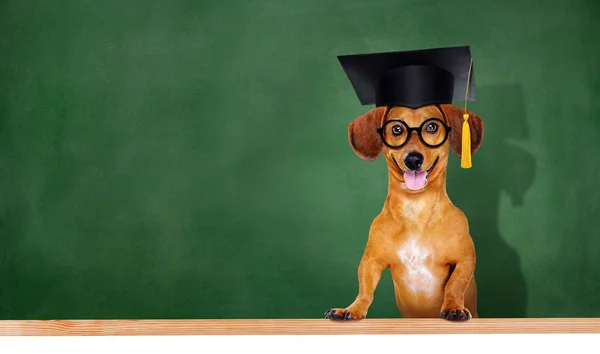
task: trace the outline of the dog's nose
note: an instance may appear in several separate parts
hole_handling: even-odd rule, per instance
[[[405,156],[404,161],[407,167],[412,171],[416,171],[420,168],[423,163],[424,158],[422,154],[418,152],[410,152]]]

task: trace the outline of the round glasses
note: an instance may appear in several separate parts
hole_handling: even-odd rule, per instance
[[[412,131],[416,131],[422,143],[427,146],[433,148],[438,147],[444,144],[448,137],[451,127],[447,126],[443,121],[437,118],[429,118],[418,127],[409,127],[407,123],[401,120],[392,119],[388,121],[380,128],[376,130],[380,135],[385,145],[391,148],[400,148],[406,144],[410,139]]]

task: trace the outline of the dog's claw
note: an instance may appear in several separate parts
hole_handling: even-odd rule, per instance
[[[472,317],[471,313],[466,309],[462,310],[452,309],[446,309],[448,310],[443,310],[440,314],[440,318],[445,319],[452,321],[463,321],[470,320]]]
[[[366,318],[363,316],[360,318],[356,318],[352,315],[350,311],[343,309],[335,310],[337,309],[331,309],[326,312],[325,313],[325,319],[340,320],[357,320]]]

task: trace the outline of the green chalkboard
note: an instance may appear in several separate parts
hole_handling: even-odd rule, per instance
[[[380,212],[388,187],[385,161],[360,161],[348,144],[346,125],[371,107],[361,106],[337,60],[336,55],[463,45],[471,45],[476,73],[478,102],[468,105],[485,121],[485,139],[469,170],[461,169],[458,158],[451,156],[448,174],[448,194],[469,218],[478,259],[479,313],[482,317],[600,317],[600,159],[600,21],[600,4],[596,1],[461,0],[453,1],[380,0],[128,1],[48,1],[10,0],[0,3],[0,319],[255,318],[319,318],[327,308],[350,305],[357,293],[357,270],[372,219]],[[368,317],[398,317],[390,275],[385,272]]]

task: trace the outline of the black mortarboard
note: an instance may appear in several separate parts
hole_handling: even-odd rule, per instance
[[[420,50],[337,56],[362,105],[391,106],[404,106],[415,109],[426,105],[450,103],[454,101],[465,101],[466,86],[469,81],[468,101],[476,101],[475,83],[470,50],[470,46],[461,46]],[[467,78],[471,74],[470,80]]]

